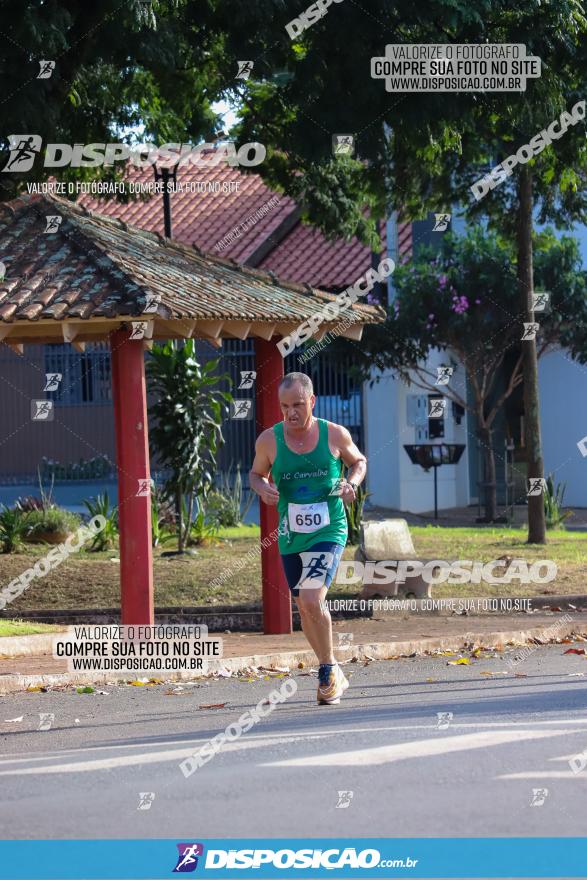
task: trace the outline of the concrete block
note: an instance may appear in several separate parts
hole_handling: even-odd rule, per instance
[[[373,522],[367,522],[362,525],[361,532],[361,546],[367,560],[390,560],[415,558],[415,550],[407,521],[399,518]]]

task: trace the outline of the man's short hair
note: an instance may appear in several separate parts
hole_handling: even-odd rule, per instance
[[[278,390],[291,388],[295,384],[299,384],[307,397],[313,396],[314,392],[312,381],[308,375],[300,372],[292,372],[284,376],[279,385],[279,389]]]

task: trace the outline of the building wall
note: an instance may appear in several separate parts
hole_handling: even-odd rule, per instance
[[[428,394],[413,384],[409,386],[387,372],[379,375],[379,380],[370,388],[367,382],[364,392],[366,439],[366,454],[368,458],[368,489],[371,494],[369,501],[374,505],[418,513],[432,510],[434,506],[433,470],[426,472],[418,465],[412,464],[403,444],[428,443],[469,443],[466,412],[462,417],[460,426],[455,420],[450,400],[447,404],[444,425],[444,438],[430,439],[425,423],[420,426],[410,423],[409,409],[414,405],[409,403],[409,397]],[[438,509],[467,505],[469,501],[469,461],[465,450],[458,465],[444,465],[438,469]],[[446,364],[447,356],[435,351],[428,362],[433,373],[437,365]],[[456,390],[464,383],[458,367],[450,380]],[[442,385],[437,389],[442,393]]]
[[[567,482],[564,504],[587,508],[587,457],[582,456],[576,443],[587,436],[587,367],[572,360],[564,349],[544,355],[539,362],[539,372],[542,436],[545,474],[554,473],[554,483]]]
[[[111,403],[68,406],[55,405],[53,421],[33,421],[31,415],[31,401],[48,398],[45,392],[45,360],[43,346],[25,346],[23,355],[17,355],[5,346],[1,346],[0,354],[0,480],[15,479],[23,475],[34,475],[44,456],[63,463],[76,462],[81,458],[86,460],[106,454],[113,463],[115,458],[114,423]]]

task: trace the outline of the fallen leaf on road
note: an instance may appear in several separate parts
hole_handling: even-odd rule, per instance
[[[17,723],[23,721],[24,716],[20,716],[15,718],[9,719],[5,719],[5,723]]]
[[[76,692],[79,694],[85,694],[94,693],[94,688],[90,686],[85,686],[87,687],[80,687],[76,688]]]
[[[47,688],[43,686],[30,686],[26,688],[27,693],[28,692],[47,692]]]
[[[515,675],[515,677],[527,677],[527,674],[523,673],[516,672]]]
[[[435,682],[439,680],[432,678],[431,678],[427,678],[426,681],[429,682]]]
[[[447,665],[469,665],[471,661],[467,658],[459,658],[458,660],[450,661],[447,662]]]
[[[583,648],[578,649],[576,648],[571,648],[566,650],[562,653],[566,654],[585,655],[586,653],[585,649]]]
[[[298,669],[303,669],[305,666],[305,664],[301,661],[300,661],[297,666]]]
[[[354,656],[353,656],[350,661],[352,663],[357,663],[358,661],[358,657]]]
[[[455,652],[451,651],[442,651],[444,652],[439,652],[439,655],[442,656],[454,656],[455,654]]]
[[[573,640],[569,638],[564,638],[560,640],[561,645],[562,644],[572,644]]]
[[[387,657],[384,659],[389,660],[394,660],[401,659],[401,656],[399,655],[394,655]]]
[[[227,704],[225,701],[224,703],[214,704],[205,705],[201,705],[200,704],[199,709],[219,709],[224,708]]]
[[[561,612],[562,610],[560,607],[556,606],[550,606],[550,610],[554,612]]]
[[[230,677],[234,674],[233,673],[232,671],[224,668],[219,669],[213,674],[223,677]]]
[[[480,672],[480,675],[488,676],[492,676],[494,674],[492,671],[488,671],[484,670]]]

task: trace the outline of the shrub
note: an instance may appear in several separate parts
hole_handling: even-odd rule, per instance
[[[27,521],[26,540],[33,541],[41,541],[47,536],[63,534],[68,535],[76,530],[81,524],[81,520],[79,516],[61,508],[56,507],[45,510],[34,510],[27,514],[28,519]]]
[[[107,491],[103,495],[99,494],[96,499],[92,498],[83,502],[90,515],[90,518],[100,515],[106,520],[106,524],[102,530],[94,535],[90,548],[91,550],[100,551],[108,549],[114,544],[118,531],[118,511],[116,506],[110,507],[109,497]]]
[[[361,484],[356,491],[356,498],[351,504],[345,505],[345,509],[347,518],[348,532],[347,545],[358,545],[360,542],[360,535],[363,511],[364,504],[368,494]]]
[[[29,514],[17,507],[10,509],[3,505],[3,509],[0,512],[0,542],[3,553],[9,553],[17,551],[22,544],[22,540],[27,531]]]

